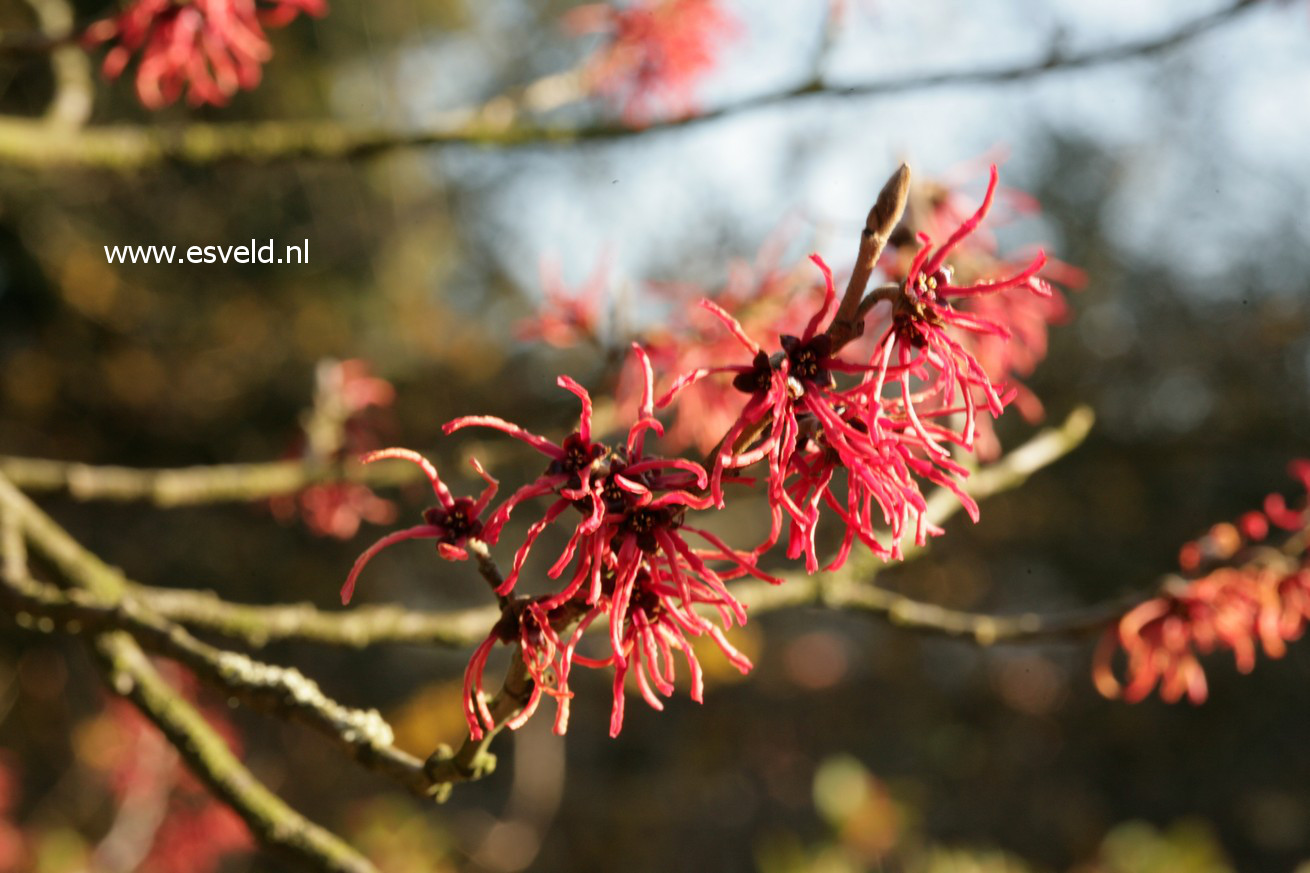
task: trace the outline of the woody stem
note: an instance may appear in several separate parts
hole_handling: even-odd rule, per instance
[[[909,190],[910,172],[908,165],[903,163],[886,182],[868,215],[861,236],[856,262],[838,309],[828,330],[833,354],[847,343],[861,335],[863,328],[861,305],[864,299],[864,292],[878,260],[894,229],[900,221],[905,209]]]

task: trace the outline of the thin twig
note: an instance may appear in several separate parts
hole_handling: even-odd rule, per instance
[[[373,864],[332,833],[304,818],[268,789],[235,757],[223,739],[187,701],[166,683],[128,633],[116,632],[102,634],[94,641],[112,689],[131,700],[177,749],[194,773],[222,800],[241,816],[257,839],[269,848],[310,869],[335,873],[378,873]]]
[[[251,605],[228,602],[212,592],[138,586],[131,592],[164,617],[196,630],[213,632],[257,648],[283,640],[296,640],[359,649],[379,644],[401,644],[461,648],[480,642],[501,613],[494,607],[432,612],[391,605],[365,606],[345,611],[323,611],[308,603],[265,605]]]
[[[488,544],[480,539],[474,538],[467,541],[466,548],[473,556],[480,574],[497,595],[499,607],[502,611],[509,606],[510,601],[507,595],[500,594],[499,590],[504,582],[502,575],[489,551]]]
[[[305,818],[270,791],[242,765],[205,719],[158,675],[132,635],[118,629],[97,634],[92,641],[102,660],[111,689],[131,700],[167,737],[199,777],[245,821],[260,842],[310,869],[340,873],[376,873],[375,866],[336,836]],[[77,587],[77,594],[102,606],[124,591],[121,576],[87,552],[0,476],[0,518],[6,531],[3,587],[4,596],[29,603],[45,598],[59,600],[63,593],[27,578],[25,568],[11,560],[15,548],[9,531],[16,527]]]
[[[351,127],[335,121],[286,121],[188,125],[179,127],[120,125],[86,128],[75,134],[50,130],[39,123],[22,119],[0,119],[0,162],[43,169],[72,165],[127,171],[170,162],[201,165],[232,161],[267,163],[301,159],[361,159],[400,149],[428,146],[514,147],[576,144],[585,141],[605,141],[694,126],[793,101],[866,97],[972,84],[1006,84],[1154,55],[1176,48],[1262,4],[1260,0],[1238,0],[1227,7],[1196,17],[1163,35],[1090,50],[985,69],[943,71],[845,85],[810,81],[792,88],[751,97],[696,116],[666,119],[638,128],[611,123],[578,127],[514,122],[507,124],[481,116],[452,123],[447,119],[425,128]]]
[[[523,711],[530,698],[533,686],[520,650],[516,645],[501,689],[488,705],[494,724],[486,729],[481,739],[475,740],[469,735],[453,755],[448,748],[440,748],[426,762],[425,769],[428,777],[437,787],[435,797],[440,803],[446,800],[454,783],[482,779],[494,771],[498,759],[489,750],[492,742],[510,720]]]
[[[123,630],[149,649],[179,661],[225,693],[252,706],[304,724],[327,736],[363,765],[388,776],[420,795],[432,795],[438,786],[421,760],[395,746],[392,730],[376,710],[359,710],[344,706],[324,695],[318,685],[296,670],[262,663],[239,653],[222,650],[196,639],[189,632],[152,611],[147,604],[131,597],[137,587],[84,548],[0,476],[0,511],[16,520],[39,551],[56,565],[63,576],[84,590],[64,592],[30,579],[6,579],[5,594],[19,609],[31,611],[67,629],[69,624]]]
[[[363,607],[347,612],[324,612],[308,604],[261,606],[226,603],[212,593],[137,586],[132,592],[161,614],[191,628],[215,633],[256,646],[284,639],[361,648],[377,644],[407,644],[464,647],[483,639],[501,611],[493,608],[446,612],[419,611],[390,606]],[[1047,428],[994,463],[977,470],[964,485],[976,501],[1019,487],[1032,475],[1073,451],[1087,436],[1095,419],[1090,409],[1079,406],[1059,425]],[[871,555],[855,555],[840,572],[810,575],[796,571],[778,574],[788,583],[781,586],[741,581],[732,587],[733,594],[753,615],[806,605],[844,606],[837,592],[850,585],[869,586],[882,564]],[[925,517],[932,525],[941,525],[961,509],[957,497],[943,489],[928,494]],[[914,624],[905,618],[933,615],[930,603],[921,611],[901,605],[899,626],[933,632],[943,632],[929,623]],[[871,600],[854,597],[849,607],[869,612]],[[905,561],[914,560],[923,550],[907,545]],[[605,627],[603,618],[592,626],[597,632]],[[992,621],[997,617],[978,615],[978,622]],[[886,591],[871,598],[898,596]]]
[[[832,342],[832,354],[862,334],[864,325],[861,310],[865,290],[879,258],[893,231],[900,221],[908,199],[910,180],[910,168],[903,162],[884,185],[868,215],[862,232],[856,260],[841,302],[827,332]]]
[[[456,752],[442,746],[424,763],[393,746],[390,730],[376,713],[351,710],[326,698],[314,683],[295,671],[269,665],[207,645],[153,611],[153,603],[172,603],[176,618],[195,617],[229,608],[261,613],[264,640],[290,628],[291,614],[267,611],[292,609],[309,627],[333,627],[324,636],[359,641],[360,628],[345,631],[340,623],[360,615],[313,615],[310,607],[217,607],[213,595],[147,589],[132,583],[86,550],[0,477],[0,516],[7,582],[1,592],[14,610],[30,610],[50,624],[74,632],[99,631],[97,646],[107,658],[118,689],[130,696],[182,751],[221,798],[234,805],[261,839],[324,870],[370,870],[368,863],[327,832],[298,816],[237,765],[224,745],[203,735],[210,728],[150,667],[137,642],[180,661],[226,693],[281,716],[304,722],[337,740],[357,760],[388,775],[418,793],[444,801],[455,783],[483,778],[495,769],[492,740],[529,701],[533,683],[516,646],[501,690],[490,703],[492,723],[481,739],[467,738]],[[1106,625],[1133,604],[1123,601],[1057,615],[986,616],[956,611],[916,601],[869,584],[875,572],[867,555],[835,574],[791,574],[788,585],[777,587],[755,582],[739,583],[733,591],[754,613],[809,604],[868,613],[915,631],[965,638],[982,645],[1076,636]],[[1047,430],[970,479],[970,491],[977,500],[1022,484],[1030,475],[1072,450],[1089,433],[1091,411],[1079,408],[1058,427]],[[14,520],[41,552],[82,589],[63,591],[25,577],[15,580]],[[938,491],[930,495],[926,514],[935,525],[946,521],[959,507],[958,501]],[[215,631],[235,626],[229,615],[224,623],[196,622]],[[247,614],[239,624],[247,629],[260,623]],[[291,829],[274,830],[271,822],[292,821]],[[489,612],[478,621],[481,628],[492,616]]]
[[[381,485],[401,484],[422,478],[421,470],[407,465],[364,465],[351,461],[341,464],[317,462],[309,459],[259,463],[151,469],[95,465],[16,456],[0,456],[0,473],[23,491],[64,493],[78,500],[144,501],[163,508],[233,501],[245,502],[294,493],[310,485],[325,482],[342,481]]]

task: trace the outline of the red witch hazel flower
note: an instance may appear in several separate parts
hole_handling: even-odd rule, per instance
[[[588,62],[587,77],[596,91],[620,104],[625,120],[636,125],[651,119],[653,103],[663,102],[673,113],[688,114],[696,111],[693,93],[696,83],[715,66],[720,45],[736,33],[736,25],[717,0],[636,0],[620,10],[607,4],[590,4],[570,11],[565,25],[575,33],[602,32],[609,40]]]
[[[541,499],[545,506],[527,528],[503,579],[490,574],[502,605],[500,618],[473,654],[464,675],[464,707],[471,737],[480,738],[496,728],[483,681],[488,660],[499,643],[516,649],[531,685],[527,700],[507,726],[518,727],[549,697],[556,701],[555,731],[568,728],[573,669],[614,669],[610,735],[622,730],[628,682],[656,710],[674,690],[678,660],[686,661],[692,699],[701,701],[704,684],[692,642],[706,636],[744,673],[752,665],[728,640],[725,631],[746,621],[745,608],[727,584],[746,575],[777,584],[756,562],[787,533],[787,554],[817,571],[816,532],[824,506],[845,524],[845,536],[831,567],[843,564],[857,538],[883,558],[897,558],[909,530],[920,545],[931,532],[922,482],[952,490],[976,521],[977,508],[959,482],[968,473],[952,453],[973,450],[980,417],[1000,415],[1013,392],[990,376],[969,345],[970,336],[1009,337],[1006,325],[955,305],[1018,289],[1041,296],[1046,287],[1033,279],[1045,262],[1041,255],[1003,279],[990,273],[955,283],[946,261],[975,232],[991,205],[997,181],[994,167],[984,204],[935,248],[926,235],[903,280],[864,297],[864,285],[904,208],[908,169],[895,173],[871,213],[858,266],[840,306],[829,267],[815,255],[824,285],[817,311],[777,293],[791,282],[764,281],[762,302],[729,293],[700,305],[728,334],[695,341],[712,350],[745,348],[746,361],[722,364],[712,355],[683,355],[675,339],[660,346],[662,360],[692,364],[656,403],[651,359],[642,345],[633,344],[639,386],[636,416],[623,439],[605,442],[593,433],[593,402],[587,390],[566,375],[556,381],[581,403],[577,427],[560,441],[539,435],[499,417],[479,415],[456,418],[442,428],[448,434],[470,427],[490,427],[526,444],[545,457],[545,469],[488,512],[491,489],[477,502],[453,500],[427,462],[410,451],[392,449],[366,458],[403,457],[425,467],[440,503],[423,525],[393,533],[360,556],[342,594],[347,600],[360,570],[377,551],[403,539],[435,538],[444,557],[463,557],[470,536],[494,546],[519,507]],[[714,403],[725,424],[708,469],[696,462],[649,451],[648,443],[665,435],[655,410],[677,402],[684,414],[716,374],[733,376]],[[697,513],[724,508],[726,483],[755,484],[738,472],[762,463],[772,522],[765,542],[751,550],[736,550],[697,522]],[[536,542],[557,522],[568,535],[562,549],[545,571],[547,593],[515,594]],[[583,649],[585,631],[602,617],[608,631],[599,651]],[[778,330],[778,349],[768,350],[750,335],[755,328]],[[884,320],[860,351],[852,351],[864,320]],[[587,318],[563,324],[566,342],[575,342]],[[729,309],[741,310],[753,328],[749,331]],[[879,541],[879,526],[890,531],[890,540]]]
[[[185,92],[190,105],[224,105],[236,91],[253,89],[260,81],[262,65],[273,56],[264,28],[284,26],[301,13],[321,17],[328,9],[322,0],[135,0],[123,14],[91,24],[82,38],[85,44],[115,43],[106,56],[102,72],[111,80],[122,74],[135,56],[139,56],[136,80],[137,95],[146,108],[158,109],[176,101]]]
[[[1109,698],[1121,697],[1131,703],[1145,699],[1158,684],[1161,698],[1174,703],[1185,694],[1194,705],[1204,702],[1208,695],[1206,677],[1198,657],[1223,648],[1233,652],[1239,672],[1250,673],[1256,662],[1257,642],[1269,657],[1279,658],[1286,652],[1286,643],[1301,637],[1310,619],[1310,554],[1306,550],[1310,531],[1310,507],[1290,508],[1280,494],[1265,499],[1264,512],[1248,512],[1236,524],[1218,523],[1206,535],[1185,545],[1180,553],[1180,567],[1195,579],[1179,580],[1164,593],[1135,607],[1104,634],[1096,650],[1093,674],[1098,689]],[[1127,653],[1127,685],[1121,685],[1111,665],[1118,648]],[[1310,461],[1298,460],[1289,465],[1293,474],[1310,493]],[[1278,528],[1288,533],[1281,549],[1263,542]]]
[[[957,481],[968,471],[951,457],[950,445],[972,451],[980,407],[993,417],[1002,413],[1009,395],[997,388],[960,338],[974,332],[1009,336],[1003,323],[979,318],[955,308],[952,299],[982,296],[1017,287],[1042,288],[1028,283],[1045,262],[1041,254],[1014,276],[953,286],[945,258],[977,228],[990,207],[998,178],[993,166],[988,192],[981,207],[936,250],[926,236],[904,282],[873,295],[871,302],[891,302],[890,319],[866,364],[839,359],[828,330],[819,330],[833,314],[836,295],[830,269],[814,256],[825,277],[825,297],[800,336],[782,335],[780,351],[772,355],[753,340],[730,314],[709,301],[702,302],[753,356],[750,365],[701,368],[681,375],[660,402],[663,407],[689,386],[716,372],[734,372],[733,386],[750,397],[716,453],[710,488],[717,504],[723,506],[722,480],[725,470],[767,461],[772,523],[769,537],[756,551],[768,550],[779,538],[784,517],[789,527],[788,557],[805,556],[808,571],[818,569],[815,541],[821,506],[827,505],[846,525],[846,536],[831,568],[844,564],[856,537],[881,557],[898,558],[907,521],[913,525],[915,542],[922,545],[931,530],[922,515],[926,507],[917,479],[923,479],[954,491],[975,521],[978,509]],[[846,471],[847,486],[844,502],[831,491],[836,471]],[[890,530],[889,544],[879,543],[873,529],[879,518]],[[837,387],[836,374],[860,375],[857,385]],[[884,396],[885,389],[898,385],[900,393]]]
[[[993,202],[998,180],[997,171],[993,164],[984,203],[937,249],[926,235],[920,234],[921,247],[911,264],[900,294],[892,303],[891,323],[873,356],[878,363],[878,387],[888,375],[900,382],[901,398],[890,407],[902,430],[918,439],[926,453],[940,457],[948,455],[943,443],[953,443],[969,451],[974,447],[980,400],[993,418],[1000,415],[1006,405],[986,370],[960,339],[969,336],[1011,337],[1007,324],[958,308],[953,301],[993,295],[1011,288],[1023,288],[1038,296],[1050,296],[1049,286],[1031,281],[1045,264],[1045,256],[1039,252],[1027,266],[1008,278],[981,280],[964,285],[952,284],[952,270],[946,264],[947,256],[976,230]],[[940,421],[963,412],[962,426],[952,431]]]
[[[670,319],[644,334],[642,341],[658,371],[677,374],[714,366],[738,353],[738,342],[731,332],[724,331],[718,317],[702,307],[685,305],[708,295],[722,309],[732,313],[748,336],[792,333],[811,316],[805,292],[813,287],[806,264],[785,269],[778,266],[781,243],[777,238],[764,246],[755,264],[733,264],[726,285],[711,296],[685,284],[656,285],[650,290],[678,304]],[[672,451],[692,446],[708,456],[737,418],[741,394],[727,382],[709,379],[692,384],[678,398],[664,444]],[[620,405],[640,391],[639,380],[621,378],[616,396]]]
[[[1018,380],[1029,376],[1046,354],[1049,325],[1064,321],[1071,312],[1056,285],[1079,289],[1086,281],[1082,271],[1057,260],[1048,260],[1025,282],[994,293],[954,299],[955,306],[984,320],[1006,325],[1007,336],[984,331],[962,334],[958,339],[973,354],[994,383],[1003,381],[1015,394],[1015,407],[1028,422],[1038,422],[1044,413],[1040,400]],[[934,238],[946,238],[973,213],[962,196],[946,185],[930,183],[918,186],[909,199],[902,224],[893,235],[890,248],[880,266],[897,280],[903,280],[920,250],[915,230]],[[976,231],[960,241],[951,256],[956,284],[967,284],[974,279],[1020,271],[1023,262],[999,255],[994,236]],[[997,190],[994,198],[1009,205],[999,218],[1003,223],[1011,215],[1032,214],[1040,209],[1034,199],[1013,189]],[[990,415],[977,418],[977,455],[983,459],[993,459],[1001,453]]]
[[[368,562],[381,550],[398,542],[413,539],[436,539],[438,553],[447,560],[465,560],[469,556],[464,546],[468,540],[480,538],[483,532],[483,525],[479,517],[497,491],[498,483],[486,473],[475,458],[471,463],[488,484],[478,499],[454,498],[441,480],[434,466],[422,455],[404,448],[390,448],[369,453],[361,459],[364,464],[384,459],[403,459],[418,465],[430,481],[439,504],[423,512],[424,523],[383,537],[363,552],[357,559],[341,591],[342,604],[348,604],[352,597],[358,576]]]
[[[781,335],[782,351],[772,356],[751,338],[731,315],[709,300],[701,302],[753,356],[751,364],[699,369],[682,375],[659,402],[667,406],[683,389],[716,372],[734,372],[733,388],[751,395],[717,451],[710,485],[717,505],[724,505],[722,482],[726,470],[768,460],[768,493],[773,516],[770,537],[757,551],[767,550],[777,541],[785,511],[793,527],[787,555],[794,558],[804,552],[810,573],[817,569],[814,540],[819,504],[826,492],[835,464],[821,470],[802,460],[820,436],[832,459],[851,472],[850,491],[879,502],[889,523],[899,526],[910,503],[923,504],[909,476],[896,477],[896,462],[865,422],[858,406],[859,394],[853,398],[836,390],[833,372],[862,373],[869,368],[835,359],[830,337],[818,329],[833,311],[836,295],[830,270],[816,255],[812,258],[825,278],[825,296],[819,311],[811,317],[801,336]],[[800,487],[789,486],[788,480],[799,473]],[[760,442],[755,441],[765,427],[769,434]],[[869,530],[870,544],[884,552],[873,539]]]
[[[489,716],[482,702],[481,673],[488,652],[497,641],[523,643],[524,657],[540,688],[558,698],[556,729],[562,732],[568,721],[567,677],[574,662],[589,667],[615,666],[618,673],[613,732],[622,724],[622,682],[634,659],[645,666],[632,671],[648,702],[659,703],[649,685],[669,694],[671,662],[666,656],[657,668],[650,655],[678,650],[694,660],[687,638],[709,633],[736,665],[749,670],[749,662],[729,645],[721,630],[694,610],[699,603],[716,608],[725,624],[745,622],[745,610],[723,583],[742,574],[777,582],[754,567],[754,557],[734,551],[710,531],[686,523],[687,511],[710,508],[713,499],[702,494],[709,477],[700,465],[681,459],[648,456],[644,450],[647,432],[663,433],[653,413],[653,375],[645,352],[636,348],[646,385],[638,417],[623,444],[615,447],[592,441],[590,395],[574,381],[561,376],[558,384],[578,396],[583,406],[578,429],[559,444],[496,417],[470,416],[446,424],[447,433],[474,425],[494,428],[528,443],[550,459],[547,468],[539,478],[521,488],[494,512],[487,526],[487,540],[494,541],[515,507],[532,498],[552,495],[554,499],[540,519],[531,525],[498,594],[512,592],[532,547],[544,529],[571,508],[578,514],[573,533],[546,576],[556,580],[574,567],[559,593],[534,599],[518,615],[518,628],[502,623],[480,647],[466,675],[471,730],[479,736]],[[600,660],[573,654],[581,630],[602,614],[609,618],[611,654]],[[554,629],[580,617],[578,628],[569,641],[562,641]],[[556,682],[551,684],[541,665],[555,664]],[[708,545],[694,549],[683,536],[690,533]],[[729,570],[714,570],[710,562],[728,562]],[[524,638],[525,620],[533,626]]]
[[[540,340],[557,348],[570,348],[586,341],[601,346],[605,327],[605,305],[608,288],[607,266],[603,260],[578,291],[570,292],[564,287],[557,263],[544,263],[541,270],[544,300],[537,314],[519,322],[515,331],[516,337],[522,340]]]

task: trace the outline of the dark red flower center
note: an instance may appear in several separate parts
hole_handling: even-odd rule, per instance
[[[649,586],[649,574],[643,571],[636,582],[630,603],[629,617],[639,611],[645,614],[648,620],[654,621],[663,610],[658,594]]]
[[[789,374],[800,381],[821,385],[832,385],[832,377],[827,366],[830,359],[831,341],[827,334],[820,334],[807,341],[788,335],[781,336],[781,343],[789,361]]]
[[[556,474],[561,473],[576,473],[586,468],[606,451],[604,446],[584,440],[579,433],[575,432],[564,440],[561,446],[563,455],[551,463],[549,472]]]
[[[762,351],[756,353],[750,370],[740,373],[734,377],[732,384],[734,388],[745,393],[751,394],[767,392],[771,388],[772,380],[773,366],[768,355]]]
[[[422,514],[426,523],[444,531],[439,541],[451,544],[457,544],[470,537],[476,537],[482,532],[483,526],[478,518],[474,501],[468,498],[459,498],[454,500],[451,508],[431,507]]]
[[[675,529],[680,524],[682,512],[665,507],[660,509],[639,508],[629,511],[622,522],[622,530],[627,533],[636,537],[638,545],[644,552],[651,553],[658,550],[659,543],[656,535],[658,531]]]

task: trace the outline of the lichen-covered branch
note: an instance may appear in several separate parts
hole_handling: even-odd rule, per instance
[[[115,692],[130,699],[173,745],[192,770],[214,793],[237,812],[262,844],[309,869],[335,873],[378,873],[375,866],[337,836],[303,817],[267,788],[235,757],[220,735],[161,677],[129,634],[112,631],[96,637],[95,646],[102,659],[108,681]]]
[[[200,778],[245,821],[260,842],[307,868],[334,873],[375,873],[377,868],[338,837],[303,817],[268,789],[240,763],[217,732],[155,670],[132,635],[119,629],[97,633],[92,641],[103,662],[108,682],[115,692],[130,699],[169,740]],[[74,611],[65,619],[75,621],[109,610],[126,588],[122,576],[87,552],[0,476],[0,526],[3,530],[4,563],[3,584],[6,599],[53,609],[58,615],[62,597]],[[22,545],[16,542],[15,530],[26,538],[74,584],[81,604],[27,577]]]
[[[132,592],[159,614],[192,629],[210,632],[257,647],[276,641],[295,640],[358,648],[379,644],[406,644],[463,647],[483,639],[501,611],[493,607],[444,612],[424,611],[395,606],[368,606],[341,612],[322,611],[309,604],[263,605],[234,604],[207,592],[136,586]],[[1033,474],[1063,457],[1084,441],[1095,419],[1090,409],[1079,406],[1060,425],[1044,430],[997,461],[976,471],[966,483],[969,493],[978,500],[1019,487]],[[796,572],[780,574],[789,582],[782,587],[750,582],[736,583],[732,593],[754,614],[806,605],[841,606],[827,592],[848,584],[870,585],[881,564],[869,555],[854,556],[840,572],[811,575]],[[942,524],[961,508],[957,498],[945,491],[935,491],[928,496],[925,518],[934,525]],[[903,627],[919,627],[903,620],[908,607],[900,606]],[[869,611],[867,599],[850,607]],[[907,546],[907,561],[920,551]],[[910,610],[919,618],[936,613]],[[931,622],[922,623],[925,631],[934,632]],[[603,620],[593,627],[603,628]]]
[[[345,611],[323,611],[308,603],[267,605],[249,605],[230,602],[211,592],[140,586],[133,589],[133,595],[145,601],[157,613],[192,629],[212,632],[254,647],[289,639],[360,649],[379,644],[407,644],[459,648],[482,640],[501,612],[495,606],[436,612],[391,605],[364,606]]]
[[[0,120],[0,162],[39,169],[76,165],[124,172],[166,163],[201,165],[228,162],[267,163],[301,159],[359,159],[404,148],[464,146],[491,148],[570,144],[618,139],[702,124],[789,102],[816,99],[841,99],[893,94],[959,85],[1016,83],[1055,73],[1085,69],[1157,54],[1179,46],[1230,21],[1263,0],[1238,0],[1225,7],[1196,17],[1160,36],[1069,54],[1053,53],[1043,58],[984,69],[952,70],[856,83],[834,83],[816,79],[794,87],[741,100],[700,115],[658,121],[640,128],[609,123],[578,127],[522,121],[518,112],[480,112],[470,118],[463,112],[453,122],[447,117],[427,127],[403,129],[346,125],[336,121],[283,121],[187,125],[179,127],[120,125],[85,128],[79,131],[59,130],[35,121],[11,118]]]
[[[162,705],[162,679],[137,679],[141,663],[148,667],[138,645],[180,661],[223,692],[253,706],[308,725],[331,738],[361,764],[384,773],[416,793],[444,800],[455,783],[484,777],[496,767],[490,745],[505,724],[522,711],[532,693],[532,681],[516,648],[501,690],[489,704],[494,721],[480,740],[466,739],[458,750],[441,747],[424,762],[394,746],[390,729],[376,712],[350,709],[326,697],[314,682],[295,670],[264,664],[238,653],[224,651],[191,636],[182,623],[258,644],[290,638],[357,646],[386,642],[467,644],[484,635],[500,610],[471,610],[460,613],[417,613],[393,607],[373,607],[346,613],[324,613],[306,604],[264,607],[227,604],[212,593],[175,591],[136,585],[89,553],[5,480],[0,477],[0,545],[4,546],[5,585],[0,593],[11,611],[39,616],[47,628],[95,634],[112,661],[133,664],[135,687],[153,689],[138,705]],[[788,585],[738,582],[733,592],[754,614],[806,605],[868,613],[914,631],[965,638],[983,645],[1079,635],[1104,626],[1133,604],[1124,600],[1058,615],[987,616],[957,611],[919,602],[871,584],[879,565],[869,556],[851,561],[840,573],[787,574]],[[977,500],[1013,488],[1081,443],[1093,423],[1091,411],[1080,407],[1059,426],[1047,430],[969,479],[970,491]],[[24,534],[77,588],[63,590],[27,577],[21,539]],[[958,500],[934,492],[926,513],[932,524],[941,524],[960,508]],[[230,803],[246,802],[227,783],[214,787]],[[257,810],[239,810],[255,828],[261,825]],[[171,704],[150,717],[158,722],[177,710]],[[500,578],[489,555],[478,556],[494,573],[489,582]],[[280,802],[255,782],[273,803]]]
[[[154,469],[94,465],[26,457],[0,456],[0,474],[24,491],[62,493],[79,500],[144,501],[163,508],[234,501],[241,502],[291,494],[317,482],[346,481],[378,485],[400,484],[421,478],[421,472],[404,465],[364,465],[351,461],[341,464],[309,460]]]
[[[195,638],[185,629],[153,611],[147,603],[132,596],[136,586],[85,549],[0,476],[0,515],[16,523],[41,554],[54,563],[64,577],[83,590],[64,592],[25,577],[5,579],[5,597],[19,609],[32,611],[66,629],[72,623],[90,629],[111,628],[129,633],[141,645],[184,664],[204,680],[249,705],[304,724],[329,737],[361,764],[385,774],[418,794],[434,794],[436,786],[420,759],[396,747],[391,729],[376,710],[359,710],[344,706],[324,695],[318,685],[296,670],[262,663],[239,653],[222,650]]]

